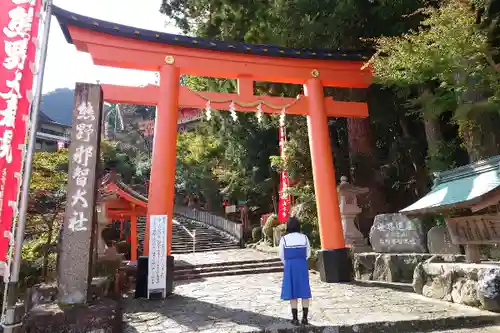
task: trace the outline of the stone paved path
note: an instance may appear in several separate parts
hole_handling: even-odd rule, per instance
[[[276,258],[279,256],[261,252],[251,249],[237,249],[233,250],[228,250],[216,251],[200,253],[192,253],[175,255],[174,257],[176,261],[180,261],[195,265],[198,264],[202,264],[217,263],[231,261],[262,260],[272,258]]]
[[[483,327],[478,329],[478,328],[461,329],[450,331],[439,331],[439,333],[487,333],[500,333],[500,326],[495,326],[493,327]],[[436,333],[438,333],[438,331],[435,332]],[[430,332],[433,333],[434,333],[434,332]]]
[[[480,328],[462,329],[452,330],[440,331],[436,331],[426,332],[429,333],[500,333],[500,326],[491,326],[493,327],[489,327],[483,328],[485,327]]]
[[[269,274],[209,278],[201,281],[188,281],[177,284],[174,295],[163,301],[125,300],[125,318],[126,324],[125,333],[148,333],[152,332],[179,333],[189,332],[220,333],[274,331],[278,328],[289,328],[289,305],[279,300],[281,273],[267,273]],[[427,299],[415,294],[402,292],[376,287],[367,287],[350,284],[327,284],[320,281],[317,274],[311,274],[311,282],[313,297],[311,308],[311,323],[316,326],[329,327],[336,325],[353,325],[352,331],[339,331],[342,332],[383,332],[378,330],[357,329],[367,323],[385,322],[387,327],[398,321],[427,320],[440,320],[452,318],[474,318],[480,316],[484,318],[497,318],[496,314],[469,307]],[[251,250],[236,250],[217,254],[213,253],[181,256],[175,258],[192,263],[221,261],[222,257],[232,256],[233,260],[249,260],[270,256]],[[484,328],[469,330],[437,330],[433,332],[458,333],[481,332],[488,333],[500,333],[500,328],[495,331],[488,331]],[[314,332],[336,332],[328,330]]]

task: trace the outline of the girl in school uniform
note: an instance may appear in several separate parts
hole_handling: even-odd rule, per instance
[[[292,313],[292,324],[299,325],[298,314],[298,299],[302,300],[303,315],[302,320],[303,325],[308,325],[308,311],[311,294],[309,279],[308,262],[311,252],[310,244],[306,235],[300,233],[300,221],[294,217],[290,217],[287,224],[287,234],[281,238],[279,248],[279,254],[284,266],[284,270],[282,286],[281,299],[290,301]]]

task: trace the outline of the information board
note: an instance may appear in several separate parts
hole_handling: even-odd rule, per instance
[[[166,290],[167,266],[167,227],[168,215],[150,215],[149,242],[148,276],[148,299],[152,293],[157,293],[161,292],[165,298]]]

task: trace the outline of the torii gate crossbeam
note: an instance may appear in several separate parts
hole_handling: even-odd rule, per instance
[[[266,102],[273,105],[280,106],[291,105],[286,110],[286,114],[295,115],[307,115],[310,111],[306,96],[300,95],[294,98],[263,96],[254,96],[253,92],[246,94],[241,93],[237,94],[209,92],[197,93],[192,91],[187,87],[181,85],[179,96],[179,108],[191,108],[204,109],[206,105],[207,100],[210,100],[213,108],[221,110],[228,110],[228,102],[217,103],[212,101],[229,100],[236,100],[243,104],[252,104],[252,106],[245,106],[239,105],[237,111],[244,112],[255,112],[256,108],[260,101]],[[144,87],[122,86],[103,84],[101,86],[103,90],[105,100],[112,103],[121,103],[143,105],[157,105],[159,100],[159,87],[154,85],[149,85]],[[325,111],[328,117],[364,118],[368,117],[368,107],[366,103],[356,102],[335,101],[330,97],[324,97],[324,103]],[[282,111],[278,108],[270,108],[266,104],[262,104],[262,111],[266,113],[274,113],[278,114]],[[241,87],[247,79],[238,79],[238,87]]]

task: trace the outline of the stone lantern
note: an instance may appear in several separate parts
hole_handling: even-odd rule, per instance
[[[369,189],[357,187],[349,183],[347,177],[343,176],[341,178],[341,182],[337,188],[339,199],[339,204],[346,246],[351,248],[357,252],[371,252],[371,248],[367,244],[367,242],[363,235],[357,228],[354,222],[357,215],[361,213],[362,209],[357,205],[357,195],[368,193]]]

